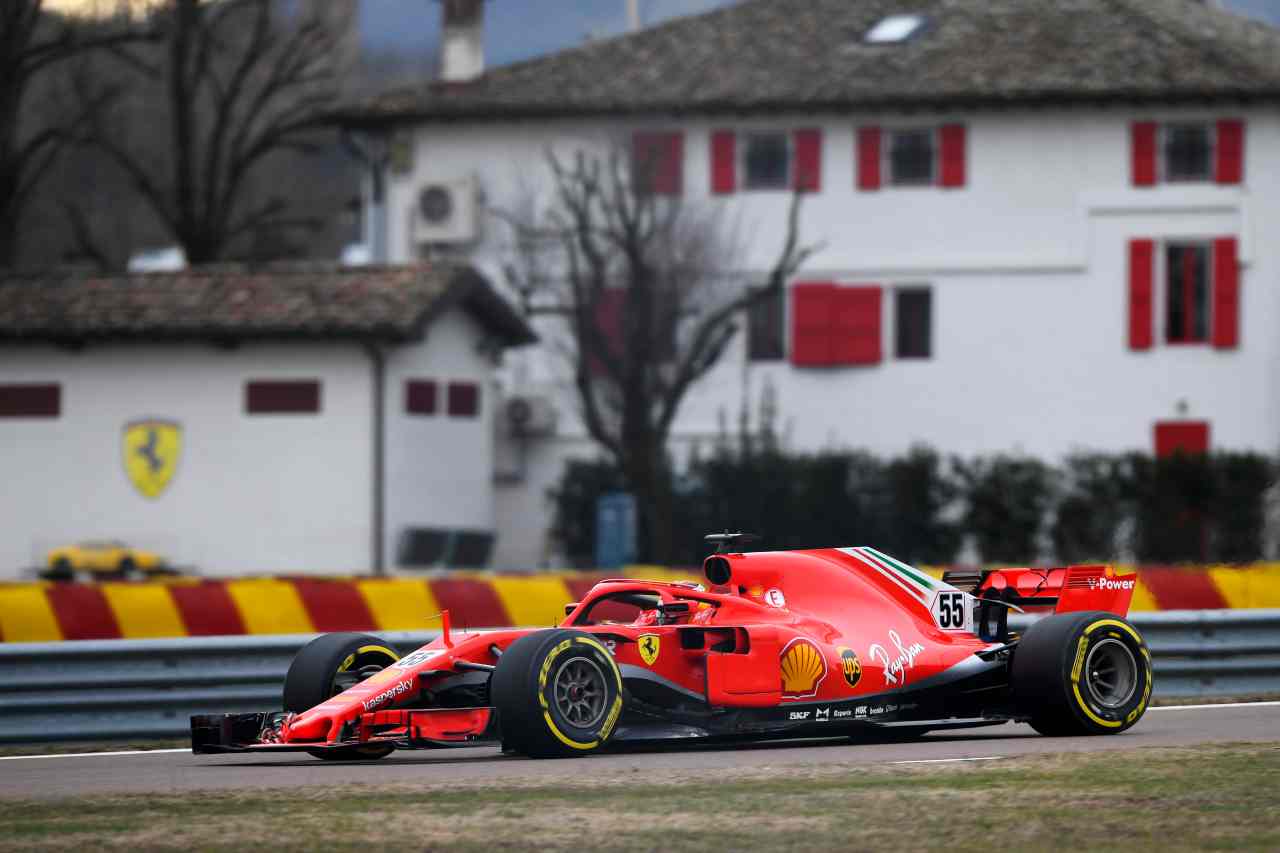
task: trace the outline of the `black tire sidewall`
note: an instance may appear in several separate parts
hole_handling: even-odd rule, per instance
[[[321,636],[308,643],[294,657],[285,679],[283,690],[283,710],[294,713],[302,713],[331,698],[331,688],[334,677],[342,670],[364,665],[363,660],[386,659],[388,652],[391,656],[389,663],[399,659],[399,655],[382,640],[371,635],[355,633],[335,633]]]
[[[556,629],[527,635],[511,645],[501,657],[491,683],[492,701],[498,710],[504,743],[519,752],[535,757],[564,757],[587,754],[600,748],[610,739],[623,710],[624,700],[621,674],[613,657],[599,640],[587,633],[565,629]],[[554,702],[554,676],[561,666],[577,657],[584,657],[599,666],[604,675],[606,713],[595,725],[586,728],[575,725],[565,718]]]
[[[1114,734],[1128,729],[1142,717],[1149,703],[1153,682],[1150,653],[1140,635],[1127,620],[1108,612],[1094,611],[1050,616],[1034,624],[1024,635],[1014,655],[1012,680],[1016,701],[1037,731],[1047,735]],[[1116,708],[1106,708],[1096,702],[1085,684],[1084,664],[1093,648],[1108,638],[1121,642],[1132,654],[1137,667],[1133,694],[1126,703]]]

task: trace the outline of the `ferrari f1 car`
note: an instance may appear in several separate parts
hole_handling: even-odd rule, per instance
[[[322,635],[300,650],[286,675],[282,712],[193,716],[192,745],[194,753],[304,751],[329,760],[378,759],[397,749],[497,742],[506,750],[534,757],[583,756],[624,741],[746,739],[867,735],[910,737],[932,730],[1026,721],[1043,735],[1119,734],[1144,715],[1152,690],[1151,656],[1139,632],[1125,619],[1136,578],[1100,565],[949,573],[940,581],[871,547],[741,553],[742,535],[725,534],[704,566],[707,584],[605,579],[567,609],[559,628],[452,632],[446,613],[441,636],[403,657],[377,637],[349,633]],[[1026,608],[1053,609],[1020,634],[1010,631],[1008,613]]]

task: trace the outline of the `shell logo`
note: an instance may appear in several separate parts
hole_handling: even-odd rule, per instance
[[[780,656],[780,666],[782,678],[782,693],[784,698],[796,698],[816,696],[817,688],[827,674],[827,664],[820,650],[809,640],[797,637],[785,646]]]

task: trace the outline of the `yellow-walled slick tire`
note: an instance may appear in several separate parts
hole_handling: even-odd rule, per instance
[[[1145,714],[1151,695],[1153,677],[1150,653],[1140,634],[1127,620],[1105,611],[1055,614],[1036,622],[1025,632],[1013,653],[1011,681],[1018,710],[1040,734],[1055,736],[1117,734],[1133,726]]]
[[[491,701],[498,711],[504,748],[537,758],[578,757],[599,750],[608,742],[623,711],[624,700],[621,674],[612,656],[598,639],[584,632],[565,629],[555,629],[528,634],[511,645],[500,658],[490,684]]]
[[[399,660],[398,654],[379,638],[359,633],[332,633],[316,638],[299,650],[288,670],[283,688],[283,709],[290,712],[303,713]],[[380,744],[371,746],[336,748],[310,751],[313,756],[327,760],[345,761],[378,759],[390,754],[394,747]]]

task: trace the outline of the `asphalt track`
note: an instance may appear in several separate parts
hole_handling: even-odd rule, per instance
[[[792,741],[710,748],[683,746],[605,754],[574,760],[538,761],[503,755],[494,747],[398,752],[381,761],[344,764],[330,763],[297,754],[197,756],[187,752],[119,753],[73,756],[29,756],[0,759],[0,799],[80,796],[96,794],[160,792],[171,793],[260,787],[286,789],[312,785],[363,784],[421,785],[425,790],[459,780],[481,785],[515,778],[582,782],[594,776],[613,776],[635,772],[689,772],[825,764],[858,765],[999,760],[1037,754],[1183,746],[1219,742],[1280,741],[1280,702],[1233,705],[1152,708],[1136,727],[1117,737],[1044,738],[1022,724],[932,734],[912,743],[850,743],[846,740]]]

